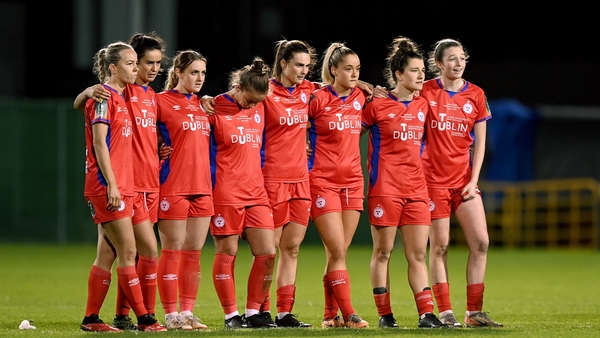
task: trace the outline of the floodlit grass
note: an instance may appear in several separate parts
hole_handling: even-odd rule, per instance
[[[405,261],[401,246],[397,248],[391,263],[392,277],[392,308],[401,328],[396,330],[384,330],[377,328],[378,318],[372,295],[369,274],[370,246],[352,247],[348,257],[353,304],[357,312],[372,325],[364,330],[333,329],[323,330],[320,326],[323,310],[322,276],[324,265],[324,252],[320,246],[304,246],[300,253],[295,310],[300,320],[314,324],[314,329],[287,329],[227,331],[223,329],[223,313],[210,278],[214,251],[213,246],[207,246],[202,253],[201,261],[204,278],[201,283],[195,312],[211,329],[207,332],[169,332],[156,334],[165,337],[201,336],[212,337],[348,337],[352,336],[381,337],[400,335],[404,337],[444,336],[455,337],[600,337],[600,252],[568,250],[507,250],[492,248],[489,253],[484,308],[494,319],[505,324],[504,329],[421,330],[416,328],[417,315],[413,297],[407,282]],[[95,254],[94,245],[75,245],[63,246],[23,244],[19,245],[0,244],[0,336],[21,337],[82,337],[99,335],[79,331],[79,325],[84,315],[88,273]],[[461,320],[465,309],[465,266],[467,253],[463,248],[452,248],[449,258],[452,302],[457,317]],[[246,283],[252,255],[242,243],[236,263],[236,276],[239,312],[244,312]],[[113,273],[113,283],[100,315],[107,323],[111,321],[115,311],[116,273]],[[38,330],[22,331],[17,327],[23,319],[31,319]],[[155,335],[151,333],[123,332],[119,336]],[[274,286],[272,296],[272,313],[276,314]],[[164,314],[158,302],[157,315],[163,320]]]

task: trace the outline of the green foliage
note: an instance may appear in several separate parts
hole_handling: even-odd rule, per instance
[[[438,336],[467,337],[493,336],[512,337],[595,337],[600,331],[600,287],[600,251],[544,250],[511,250],[493,249],[489,252],[484,309],[496,320],[505,324],[503,329],[424,330],[416,328],[417,316],[415,305],[406,277],[406,264],[401,246],[396,249],[390,264],[392,307],[401,328],[397,330],[382,330],[377,327],[378,319],[372,295],[369,274],[370,246],[352,246],[348,258],[353,304],[358,314],[371,323],[371,327],[365,330],[320,329],[323,309],[322,277],[324,265],[324,252],[321,246],[305,246],[300,250],[296,299],[294,310],[302,321],[314,324],[314,329],[288,329],[227,331],[223,329],[223,313],[210,278],[214,249],[210,244],[203,250],[201,261],[204,278],[200,286],[195,312],[210,328],[209,332],[170,332],[157,334],[164,337],[183,336],[228,337],[233,336],[280,337],[344,337],[357,336],[380,337],[400,335],[407,337]],[[1,244],[0,251],[2,276],[0,280],[0,336],[21,337],[88,337],[93,334],[79,331],[79,325],[84,315],[87,289],[87,276],[95,255],[95,247],[91,245],[13,245]],[[452,302],[457,318],[462,319],[465,308],[465,268],[467,253],[464,249],[452,248],[449,257]],[[242,243],[236,262],[236,275],[238,307],[241,314],[244,310],[247,278],[252,256]],[[113,284],[99,316],[109,323],[114,315],[116,292],[116,273],[113,273]],[[23,319],[30,319],[37,330],[21,331],[17,327]],[[272,290],[272,314],[276,314],[275,299],[275,286]],[[165,314],[157,303],[157,316],[162,320]],[[135,336],[135,332],[124,332],[119,336]]]

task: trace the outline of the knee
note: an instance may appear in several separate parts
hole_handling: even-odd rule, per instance
[[[389,261],[391,257],[392,249],[388,248],[377,248],[376,251],[375,258],[380,262],[387,262]]]
[[[446,243],[439,243],[439,244],[431,246],[431,254],[435,256],[442,257],[447,255],[448,253],[449,245]]]
[[[293,259],[297,259],[299,252],[299,245],[292,245],[288,246],[280,246],[279,249],[281,255],[285,255],[288,258]]]
[[[407,257],[408,261],[411,262],[411,261],[415,263],[425,263],[426,261],[427,253],[426,255],[426,250],[415,250],[415,251],[408,254]]]
[[[330,250],[330,260],[335,261],[345,261],[346,257],[346,250],[345,250],[342,248],[337,248],[333,250]]]
[[[489,247],[489,240],[482,240],[478,241],[474,251],[480,254],[485,255],[487,254]]]

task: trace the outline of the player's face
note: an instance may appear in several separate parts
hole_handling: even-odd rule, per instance
[[[238,94],[237,101],[240,106],[245,109],[251,108],[255,106],[259,103],[264,100],[267,94],[262,94],[255,91],[249,90],[243,90],[239,89]]]
[[[116,75],[121,83],[134,83],[137,76],[138,69],[137,64],[137,55],[133,49],[125,49],[120,52],[121,58],[116,66]]]
[[[441,75],[451,80],[461,79],[466,65],[466,56],[462,48],[458,47],[450,47],[445,49],[443,54],[442,63],[438,62],[438,66],[441,70]]]
[[[350,54],[345,56],[343,60],[339,63],[337,68],[335,67],[331,67],[331,71],[335,78],[334,84],[342,87],[346,89],[350,89],[354,88],[357,84],[359,78],[360,70],[360,61],[357,55],[353,54]]]
[[[150,50],[145,52],[145,55],[139,60],[138,65],[138,78],[142,83],[139,84],[146,85],[151,82],[155,80],[161,68],[161,63],[163,56],[161,50]]]
[[[425,71],[424,60],[413,58],[409,60],[408,64],[405,68],[403,73],[399,76],[397,76],[399,84],[407,89],[412,92],[422,90],[423,84],[425,77]]]
[[[176,89],[182,93],[196,93],[200,91],[205,80],[206,72],[206,63],[201,60],[196,60],[191,63],[191,65],[184,69],[182,73],[179,73],[179,82]]]
[[[284,86],[288,87],[301,84],[310,70],[310,63],[311,61],[309,53],[296,53],[292,59],[287,62],[284,60],[282,60],[282,68],[283,68],[281,81]]]

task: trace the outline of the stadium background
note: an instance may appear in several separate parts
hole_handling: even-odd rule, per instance
[[[84,88],[97,82],[91,71],[93,54],[101,47],[116,40],[127,40],[135,32],[155,31],[167,41],[169,55],[180,49],[195,49],[208,57],[208,77],[200,95],[215,95],[226,90],[228,72],[249,63],[255,54],[272,63],[274,42],[282,38],[307,40],[320,54],[332,41],[343,41],[360,56],[363,69],[361,80],[381,85],[387,43],[400,34],[412,38],[426,50],[438,39],[449,37],[463,41],[471,57],[464,77],[486,90],[494,117],[489,124],[488,148],[482,180],[492,186],[494,194],[505,205],[507,189],[522,189],[523,184],[534,184],[533,196],[548,194],[549,187],[559,187],[557,201],[547,197],[531,208],[545,220],[529,222],[534,229],[549,232],[549,223],[557,222],[557,234],[514,241],[504,230],[522,210],[494,210],[490,224],[493,242],[499,245],[548,245],[552,236],[567,236],[567,241],[555,240],[555,245],[598,246],[598,181],[600,177],[600,85],[600,66],[595,58],[591,16],[573,3],[566,9],[527,10],[504,2],[496,2],[474,7],[454,4],[382,2],[370,3],[307,1],[275,1],[79,0],[46,2],[2,0],[0,5],[0,113],[4,122],[5,147],[1,162],[0,191],[4,204],[0,210],[0,242],[53,242],[57,243],[94,242],[97,234],[82,198],[84,149],[82,116],[71,108],[73,98]],[[354,242],[368,244],[370,240],[368,225],[364,216]],[[311,228],[307,241],[318,243],[318,237]],[[161,90],[164,76],[153,83],[155,90]],[[531,200],[523,190],[519,190],[524,204]],[[573,236],[588,237],[581,241]]]

